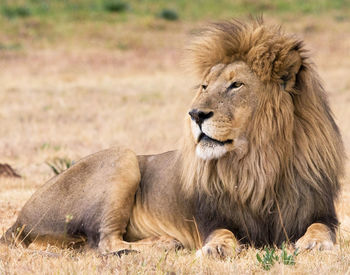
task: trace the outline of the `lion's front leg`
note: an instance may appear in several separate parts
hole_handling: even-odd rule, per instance
[[[298,249],[302,251],[305,250],[317,249],[322,250],[328,250],[333,249],[335,241],[335,235],[327,225],[320,223],[312,223],[308,228],[305,234],[297,241],[295,245]]]
[[[235,237],[232,232],[226,229],[217,229],[210,234],[205,241],[203,247],[196,252],[197,257],[205,256],[209,256],[217,258],[221,258],[232,257],[239,253],[240,249],[240,245]]]

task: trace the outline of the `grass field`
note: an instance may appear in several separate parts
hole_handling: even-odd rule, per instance
[[[203,0],[198,2],[181,0],[173,1],[127,1],[127,6],[120,11],[112,11],[106,6],[108,1],[33,1],[0,1],[0,163],[8,163],[22,175],[22,179],[0,178],[0,235],[13,223],[19,210],[34,191],[54,174],[52,170],[46,163],[58,159],[77,160],[89,154],[114,145],[123,144],[139,154],[157,153],[176,148],[181,137],[184,119],[193,94],[192,87],[196,84],[194,79],[187,75],[181,62],[184,47],[195,29],[208,20],[238,16],[246,20],[248,13],[264,12],[267,23],[281,23],[288,32],[293,32],[305,40],[328,90],[331,105],[341,130],[348,154],[350,149],[350,28],[350,1],[254,1],[250,0],[232,1],[215,1]],[[265,273],[255,256],[258,250],[252,248],[244,250],[237,258],[221,261],[208,260],[202,261],[195,259],[193,251],[165,252],[156,250],[135,255],[101,257],[93,251],[58,250],[54,248],[44,252],[34,250],[0,246],[0,274],[111,274],[115,273],[140,274],[146,273],[167,274],[180,274]],[[350,272],[350,166],[347,162],[342,192],[337,205],[341,224],[338,233],[338,242],[335,251],[311,251],[297,256],[295,265],[274,264],[271,273],[324,274],[344,274]],[[166,20],[162,14],[163,9],[176,13],[178,20]]]

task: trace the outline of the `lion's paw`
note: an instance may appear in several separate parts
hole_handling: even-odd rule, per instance
[[[240,251],[240,247],[233,246],[225,244],[215,244],[209,243],[211,244],[207,244],[201,248],[202,249],[197,250],[196,255],[197,258],[208,257],[218,258],[223,259],[236,256]]]
[[[308,236],[304,236],[298,240],[295,245],[296,248],[300,251],[311,250],[315,249],[320,250],[332,250],[334,247],[333,241],[332,241],[328,239],[324,240],[313,238],[309,238]]]
[[[315,223],[310,226],[309,227],[304,235],[295,243],[295,247],[299,250],[302,251],[315,249],[320,250],[330,250],[334,248],[334,244],[333,240],[335,237],[332,238],[333,234],[327,226],[323,224],[317,223]]]

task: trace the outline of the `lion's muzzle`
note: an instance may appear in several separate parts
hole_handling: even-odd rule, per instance
[[[189,113],[189,114],[191,117],[191,119],[197,123],[200,128],[203,122],[203,121],[213,116],[214,113],[211,111],[207,112],[200,110],[196,109],[192,109]]]

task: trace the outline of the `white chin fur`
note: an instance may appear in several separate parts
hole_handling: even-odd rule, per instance
[[[192,134],[195,140],[199,140],[198,139],[201,133],[201,131],[198,125],[192,120],[191,121],[191,126]]]
[[[227,153],[227,148],[226,150],[225,146],[220,145],[212,146],[214,147],[204,145],[200,143],[196,145],[196,155],[200,158],[204,160],[208,160],[217,159],[221,157],[225,154]]]

